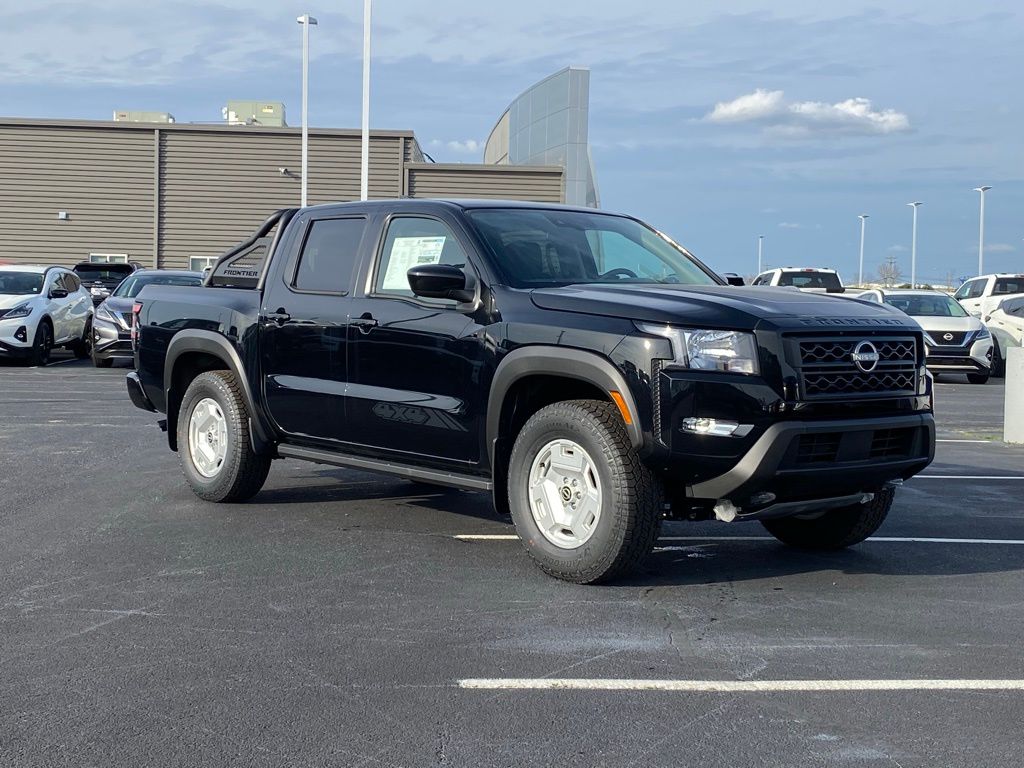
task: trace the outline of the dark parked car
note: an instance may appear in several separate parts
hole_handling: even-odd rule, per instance
[[[118,285],[111,295],[96,307],[93,320],[92,359],[96,367],[110,367],[116,359],[130,360],[133,355],[130,338],[133,301],[146,285],[199,286],[203,278],[200,272],[178,270],[153,270],[143,269],[133,273]]]
[[[73,271],[77,274],[82,284],[91,294],[95,306],[106,299],[123,280],[137,270],[139,266],[134,263],[81,262],[73,267]]]
[[[274,458],[286,457],[382,472],[430,483],[491,491],[497,509],[509,513],[530,556],[551,576],[582,583],[606,580],[632,569],[653,547],[662,518],[760,521],[774,536],[791,545],[828,551],[859,543],[882,525],[899,484],[931,463],[934,445],[931,386],[921,328],[893,307],[786,289],[730,286],[681,247],[634,218],[588,209],[497,201],[394,200],[288,209],[275,215],[248,241],[220,259],[202,288],[152,287],[135,303],[136,370],[128,375],[129,395],[138,407],[164,413],[170,448],[179,451],[184,476],[198,497],[215,502],[241,502],[260,491]]]

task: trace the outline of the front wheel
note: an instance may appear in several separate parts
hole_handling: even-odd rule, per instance
[[[983,374],[967,374],[968,383],[973,384],[982,385],[987,383],[990,377],[990,374],[987,373]]]
[[[255,454],[250,443],[248,412],[237,379],[228,371],[210,371],[197,376],[187,388],[179,411],[177,423],[177,442],[183,472],[195,494],[205,500],[215,502],[240,502],[249,499],[261,489],[269,472],[271,458]]]
[[[763,526],[776,538],[786,544],[803,549],[818,550],[838,550],[862,542],[874,533],[884,521],[893,503],[895,491],[892,487],[876,493],[870,503],[856,504],[820,513],[815,516],[803,515],[761,521]]]
[[[30,364],[41,367],[47,365],[49,361],[53,345],[53,332],[49,322],[43,320],[37,328],[34,339],[30,357]]]
[[[593,583],[609,580],[633,570],[652,549],[659,528],[660,498],[658,483],[632,446],[616,407],[610,403],[586,400],[559,402],[541,409],[526,422],[516,439],[510,459],[508,479],[510,509],[516,530],[534,561],[550,576],[576,583]]]

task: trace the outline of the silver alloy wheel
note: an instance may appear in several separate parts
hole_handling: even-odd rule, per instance
[[[602,513],[602,490],[596,466],[587,452],[577,443],[568,439],[557,439],[544,445],[534,458],[529,475],[528,497],[533,518],[542,534],[549,542],[562,549],[575,549],[587,542],[595,531]]]
[[[188,448],[193,465],[202,476],[212,478],[218,474],[224,462],[227,452],[227,422],[220,406],[213,398],[203,398],[195,404],[190,415],[188,430]]]

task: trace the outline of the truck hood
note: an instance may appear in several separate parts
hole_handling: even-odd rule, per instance
[[[583,284],[570,286],[536,289],[530,293],[534,304],[543,309],[618,317],[642,321],[724,329],[750,330],[764,320],[784,327],[819,325],[831,320],[852,325],[880,325],[899,328],[915,328],[916,324],[900,311],[886,305],[844,297],[837,294],[811,294],[788,288],[755,287],[628,284]]]

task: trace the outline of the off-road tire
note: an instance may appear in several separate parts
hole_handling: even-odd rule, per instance
[[[42,367],[46,365],[49,361],[53,345],[53,328],[47,320],[42,320],[38,326],[34,338],[29,361],[30,365]]]
[[[541,569],[550,575],[569,582],[587,584],[612,580],[633,570],[650,553],[658,534],[661,510],[660,485],[632,446],[617,408],[611,403],[588,400],[575,400],[556,403],[538,410],[524,425],[516,438],[509,462],[508,481],[510,507],[515,527],[529,554]],[[564,549],[555,545],[542,534],[531,512],[528,490],[531,464],[546,443],[560,438],[574,441],[592,457],[602,490],[601,516],[591,537],[576,549]]]
[[[807,550],[838,550],[860,543],[869,537],[882,525],[893,503],[895,491],[892,487],[876,493],[870,502],[826,511],[818,517],[810,518],[800,516],[765,520],[761,523],[775,538],[788,545]]]
[[[89,358],[91,353],[92,319],[87,319],[83,332],[83,335],[81,339],[68,345],[68,347],[77,359],[82,360]]]
[[[188,386],[180,406],[176,428],[179,455],[183,473],[196,496],[208,501],[232,503],[246,501],[260,491],[265,481],[271,464],[271,458],[256,454],[252,448],[249,431],[249,416],[240,386],[232,373],[225,371],[210,371],[197,376]],[[191,415],[196,404],[204,398],[211,398],[216,402],[224,415],[227,429],[227,452],[222,465],[213,477],[205,477],[196,469],[189,451],[188,428]]]

